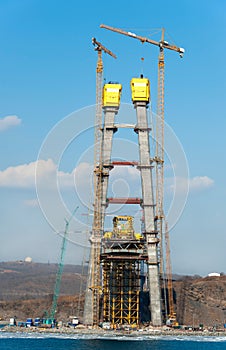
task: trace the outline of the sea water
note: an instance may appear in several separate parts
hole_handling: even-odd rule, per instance
[[[96,350],[124,350],[128,349],[135,350],[211,350],[226,350],[226,337],[180,336],[181,337],[163,336],[141,336],[137,337],[121,336],[109,337],[89,335],[51,335],[28,333],[29,334],[13,333],[0,333],[0,350],[76,350],[74,349],[85,350],[91,349]]]

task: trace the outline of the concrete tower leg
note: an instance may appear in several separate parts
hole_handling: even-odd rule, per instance
[[[155,226],[155,218],[154,205],[153,192],[152,169],[150,158],[149,131],[147,117],[147,102],[138,101],[134,103],[137,116],[137,122],[136,131],[138,134],[140,163],[139,167],[141,175],[144,221],[144,229],[146,238],[148,258],[148,278],[150,298],[150,307],[152,323],[155,326],[159,326],[162,324],[161,309],[160,284],[158,258],[157,252],[158,250],[158,243],[157,232]]]
[[[114,132],[118,130],[114,127],[115,116],[118,112],[118,107],[105,106],[104,109],[104,116],[103,135],[102,140],[101,163],[102,170],[101,177],[101,181],[97,181],[97,186],[101,186],[94,193],[99,193],[99,200],[101,200],[101,204],[100,225],[100,232],[96,232],[93,227],[92,231],[90,256],[88,270],[88,277],[86,290],[85,295],[85,303],[84,308],[83,323],[87,325],[94,325],[94,316],[93,293],[94,293],[92,284],[95,284],[95,278],[94,273],[96,276],[98,281],[98,274],[100,277],[100,269],[99,258],[101,246],[101,239],[104,229],[104,220],[105,212],[107,204],[106,202],[108,185],[109,173],[112,167],[111,164],[112,142]],[[100,215],[97,211],[96,215]],[[94,205],[98,204],[96,201]],[[93,214],[95,215],[95,209]],[[95,217],[93,221],[95,223]]]
[[[88,325],[93,325],[93,295],[92,288],[91,290],[93,276],[92,275],[93,268],[92,263],[94,261],[95,247],[92,241],[91,240],[91,245],[89,261],[88,270],[88,276],[86,289],[85,294],[84,312],[83,315],[83,324]]]
[[[107,205],[106,201],[107,197],[108,184],[109,180],[109,173],[112,168],[111,159],[113,136],[117,129],[115,126],[115,116],[118,112],[118,107],[111,107],[109,106],[104,108],[104,119],[103,140],[102,150],[103,172],[103,177],[102,190],[103,188],[102,197],[102,213],[103,213],[102,217],[104,221],[104,218],[105,210]],[[103,223],[103,228],[104,226],[104,222]]]

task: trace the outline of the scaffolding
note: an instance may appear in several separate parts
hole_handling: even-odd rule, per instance
[[[144,241],[144,237],[140,234],[135,233],[133,227],[133,218],[130,216],[116,216],[113,220],[113,232],[106,232],[102,240],[102,253],[101,258],[103,269],[103,322],[110,322],[113,328],[124,325],[133,325],[138,326],[141,318],[140,310],[141,274],[141,265],[143,261],[147,259],[146,251]]]
[[[103,266],[103,277],[104,275],[103,283],[104,287],[103,298],[103,321],[111,323],[113,327],[116,325],[138,325],[140,320],[139,311],[140,275],[140,261],[132,260],[133,261],[120,259],[116,261],[110,258],[104,261]]]

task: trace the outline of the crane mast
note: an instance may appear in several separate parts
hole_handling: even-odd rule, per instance
[[[163,242],[165,238],[165,243],[167,247],[166,265],[168,266],[165,268],[171,271],[170,252],[168,248],[169,244],[168,226],[165,220],[164,209],[164,71],[165,67],[164,56],[164,49],[168,49],[179,53],[182,58],[185,51],[183,48],[172,45],[164,40],[165,31],[163,27],[162,32],[161,39],[159,42],[146,37],[140,36],[134,33],[125,31],[121,29],[108,26],[102,23],[100,27],[138,40],[142,43],[148,43],[159,47],[158,66],[158,93],[157,108],[156,131],[156,153],[154,159],[156,166],[156,228],[159,234],[160,243],[159,248],[159,253],[160,273],[162,277],[164,273]],[[172,284],[170,280],[172,273],[167,279],[168,289],[169,305],[171,309],[170,312],[175,316],[174,310],[172,309],[173,305]],[[167,312],[167,303],[165,297],[165,309]],[[164,237],[164,229],[165,231],[165,237]],[[163,279],[165,284],[164,277]],[[164,226],[165,221],[165,227]]]
[[[92,38],[92,42],[98,54],[96,70],[96,105],[95,128],[94,162],[94,211],[92,231],[91,242],[91,255],[90,259],[91,269],[91,275],[90,288],[92,292],[92,308],[93,316],[92,314],[93,325],[98,325],[99,319],[99,313],[100,291],[101,286],[100,275],[100,261],[101,243],[101,239],[103,228],[103,216],[102,201],[103,191],[102,187],[103,177],[102,154],[102,94],[103,72],[103,66],[102,53],[103,51],[116,59],[116,55],[109,50],[94,38]]]
[[[164,51],[161,45],[158,60],[158,88],[157,107],[156,130],[156,153],[154,158],[156,165],[156,211],[157,229],[159,233],[160,241],[160,249],[159,253],[160,269],[161,276],[163,276],[164,267],[163,251],[163,232],[164,210],[164,155],[164,69],[165,65],[164,60]],[[164,42],[164,29],[162,29],[162,33],[161,42]]]
[[[94,161],[94,166],[96,166],[100,165],[101,151],[101,138],[102,134],[101,130],[102,122],[102,95],[103,73],[103,68],[102,51],[103,51],[109,55],[116,59],[116,55],[109,50],[94,38],[92,38],[92,42],[98,54],[96,70],[96,107],[95,128],[95,140]]]

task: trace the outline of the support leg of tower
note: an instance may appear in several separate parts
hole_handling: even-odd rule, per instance
[[[155,326],[159,326],[162,324],[161,307],[160,285],[160,281],[158,261],[158,244],[157,233],[155,225],[155,220],[154,203],[153,192],[152,169],[150,158],[149,131],[147,117],[147,103],[139,101],[134,103],[137,116],[137,124],[136,131],[138,135],[140,163],[139,167],[141,175],[143,205],[144,223],[144,230],[146,238],[148,257],[148,277],[150,300],[150,307],[152,324]]]
[[[113,107],[109,106],[104,108],[104,123],[101,143],[102,147],[100,161],[101,172],[95,175],[100,177],[96,182],[98,188],[93,192],[98,196],[94,200],[94,214],[92,231],[91,244],[90,258],[88,270],[88,276],[85,297],[84,313],[83,320],[84,324],[98,325],[99,321],[99,306],[100,286],[101,282],[100,277],[100,263],[101,241],[101,236],[104,230],[104,217],[105,213],[108,183],[109,172],[111,168],[111,156],[113,135],[116,130],[114,124],[115,115],[118,113],[118,107]]]

